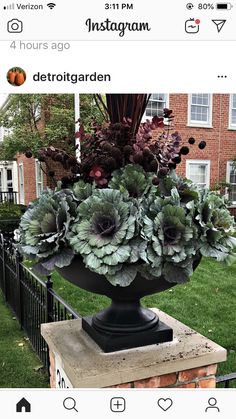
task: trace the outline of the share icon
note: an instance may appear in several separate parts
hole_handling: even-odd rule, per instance
[[[222,29],[226,22],[226,20],[212,20],[212,22],[216,25],[218,33],[220,33]]]

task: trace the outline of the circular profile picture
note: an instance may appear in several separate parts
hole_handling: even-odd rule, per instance
[[[10,84],[14,86],[20,86],[24,84],[26,80],[26,74],[24,70],[22,68],[18,67],[14,67],[10,69],[7,74],[7,79]]]

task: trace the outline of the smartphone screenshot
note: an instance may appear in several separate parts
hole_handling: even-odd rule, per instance
[[[236,41],[236,6],[234,1],[207,2],[182,0],[109,2],[105,0],[31,1],[0,0],[0,415],[2,419],[56,417],[60,419],[97,417],[102,419],[144,417],[197,419],[209,418],[230,419],[235,417],[236,359],[236,85],[235,61]]]

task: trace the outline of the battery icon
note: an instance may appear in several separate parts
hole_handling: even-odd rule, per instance
[[[216,5],[216,9],[219,10],[231,10],[233,6],[231,3],[217,3]]]

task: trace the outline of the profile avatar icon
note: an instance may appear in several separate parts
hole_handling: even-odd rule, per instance
[[[18,67],[14,67],[10,69],[7,74],[7,79],[10,84],[14,86],[20,86],[24,84],[26,80],[26,74],[24,70],[22,68]]]
[[[215,408],[219,413],[220,411],[220,410],[218,406],[216,406],[217,404],[217,400],[213,397],[208,400],[208,405],[209,405],[205,410],[205,412],[207,412],[213,409],[214,409],[215,412]]]

